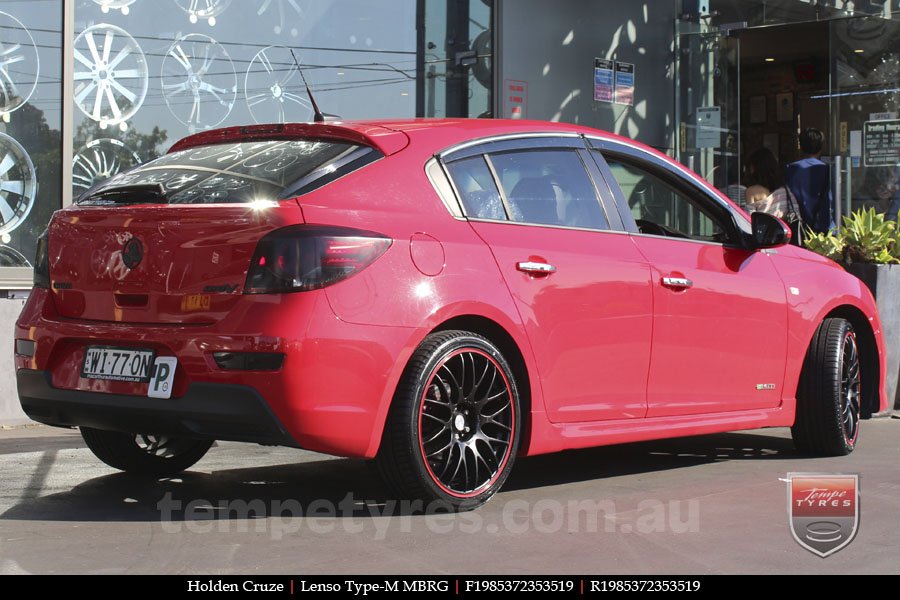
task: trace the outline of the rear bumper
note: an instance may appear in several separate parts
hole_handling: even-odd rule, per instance
[[[164,400],[139,396],[59,389],[52,386],[50,374],[44,371],[22,369],[17,372],[17,385],[22,408],[31,419],[52,426],[81,426],[130,433],[140,432],[203,439],[236,441],[299,447],[259,393],[249,386],[198,382],[190,384],[185,394],[176,399]]]
[[[323,294],[316,292],[267,297],[243,296],[229,318],[207,326],[182,326],[74,320],[58,316],[48,289],[33,290],[14,329],[16,339],[33,341],[33,356],[15,355],[20,397],[25,412],[37,421],[57,425],[81,425],[135,432],[184,434],[198,437],[282,444],[334,455],[372,458],[378,450],[386,414],[404,366],[421,339],[422,332],[412,328],[359,325],[337,319]],[[154,349],[158,356],[176,357],[177,364],[171,400],[148,399],[146,384],[80,378],[84,350],[89,344]],[[285,355],[282,367],[276,371],[222,370],[213,359],[214,352],[277,352]]]

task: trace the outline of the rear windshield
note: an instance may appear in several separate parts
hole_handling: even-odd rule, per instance
[[[348,143],[314,140],[244,142],[197,147],[166,155],[115,176],[86,192],[78,200],[78,204],[107,204],[114,195],[117,188],[136,189],[159,186],[169,204],[243,203],[264,200],[275,200],[310,191],[311,186],[317,179],[333,180],[336,172],[344,174],[381,155],[371,148]],[[130,203],[141,201],[136,198]]]

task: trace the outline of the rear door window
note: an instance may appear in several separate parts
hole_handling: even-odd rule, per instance
[[[599,201],[596,190],[577,151],[565,149],[504,152],[488,155],[496,173],[508,204],[511,220],[528,223],[595,229],[608,229],[609,225]]]
[[[126,187],[161,185],[168,204],[240,203],[281,199],[286,191],[297,192],[293,184],[320,171],[323,177],[330,175],[342,165],[359,164],[358,155],[378,152],[372,149],[349,143],[317,140],[266,140],[212,145],[191,148],[163,156],[124,173],[117,175],[85,193],[78,200],[78,204],[104,204],[104,192]]]
[[[474,156],[449,162],[447,169],[462,203],[465,214],[468,218],[508,221],[531,224],[605,230],[610,228],[595,187],[577,150],[563,149],[530,149],[498,152]]]

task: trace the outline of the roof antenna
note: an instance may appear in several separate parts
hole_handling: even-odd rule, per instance
[[[303,81],[313,109],[314,111],[313,121],[317,123],[322,123],[326,121],[325,115],[320,110],[316,102],[312,92],[305,78],[304,74],[292,48],[290,52]]]

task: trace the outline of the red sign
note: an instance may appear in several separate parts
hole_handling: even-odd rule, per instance
[[[527,82],[518,80],[506,79],[504,82],[505,104],[505,116],[514,119],[523,119],[527,118]]]

